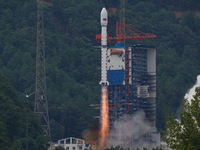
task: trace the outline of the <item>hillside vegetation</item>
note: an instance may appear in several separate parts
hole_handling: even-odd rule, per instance
[[[45,40],[47,84],[52,140],[55,141],[59,139],[71,136],[79,137],[84,129],[94,126],[98,124],[98,119],[93,118],[99,114],[97,110],[92,109],[89,105],[99,103],[100,97],[100,86],[98,85],[100,78],[100,50],[95,50],[94,46],[100,45],[95,40],[95,34],[100,34],[100,25],[99,20],[100,12],[103,6],[107,8],[119,8],[119,1],[115,0],[51,0],[52,5],[44,8],[45,28]],[[175,15],[175,11],[197,11],[200,6],[193,0],[188,1],[186,0],[173,1],[155,0],[148,1],[144,0],[127,0],[126,5],[126,24],[147,33],[152,33],[156,35],[156,39],[145,40],[144,43],[155,46],[157,50],[157,125],[158,129],[164,129],[164,122],[166,115],[170,113],[176,115],[179,110],[184,94],[194,83],[198,74],[200,74],[200,29],[200,18],[191,13],[186,13],[178,19]],[[35,63],[36,39],[37,3],[32,0],[0,0],[0,73],[7,77],[16,92],[31,93],[35,90]],[[113,27],[118,18],[118,14],[113,12],[109,17],[109,28]],[[134,44],[138,41],[126,41],[127,47]],[[30,105],[34,103],[34,96],[30,98]],[[5,99],[5,103],[0,103],[0,107],[10,102]],[[23,99],[23,96],[19,95],[19,99]],[[0,122],[0,128],[4,127]],[[15,112],[14,108],[11,112]]]
[[[38,149],[39,150],[43,150],[47,149],[48,139],[42,133],[42,129],[40,124],[38,120],[32,111],[30,111],[29,105],[24,101],[20,101],[16,93],[12,87],[5,78],[1,75],[0,76],[0,149],[3,150],[20,150],[24,149],[28,147],[27,145],[29,145],[29,149],[32,150]]]

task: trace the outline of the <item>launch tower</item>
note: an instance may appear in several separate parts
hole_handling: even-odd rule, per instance
[[[116,37],[110,37],[109,33],[105,35],[96,35],[96,40],[100,41],[101,39],[106,37],[108,42],[114,42],[115,46],[108,47],[105,44],[102,48],[106,48],[107,53],[105,54],[106,58],[106,70],[106,80],[108,92],[109,118],[110,127],[112,128],[113,122],[121,118],[126,114],[136,114],[140,110],[144,110],[146,118],[150,123],[153,130],[152,133],[156,131],[156,51],[155,47],[139,44],[134,45],[130,47],[126,48],[124,44],[124,39],[131,39],[142,40],[148,38],[155,38],[156,36],[150,33],[145,33],[131,27],[127,25],[123,22],[116,22]],[[128,30],[129,34],[125,34],[125,29]],[[152,140],[152,135],[148,135],[150,140]],[[107,31],[107,25],[106,28]],[[104,58],[101,59],[104,60]]]
[[[107,78],[108,92],[109,114],[109,118],[110,126],[116,120],[125,114],[133,114],[142,108],[146,114],[146,118],[150,121],[153,126],[155,126],[156,104],[155,105],[156,99],[156,51],[155,47],[138,44],[140,45],[133,45],[132,47],[126,48],[123,43],[124,39],[135,39],[142,40],[148,38],[155,38],[156,36],[152,34],[148,33],[144,33],[127,25],[123,23],[116,23],[116,29],[117,33],[116,37],[110,37],[107,35],[108,42],[116,42],[115,46],[107,47],[106,62],[107,74],[105,75]],[[122,28],[127,28],[130,32],[130,34],[122,34]],[[101,39],[101,35],[96,35],[96,39],[99,40]]]

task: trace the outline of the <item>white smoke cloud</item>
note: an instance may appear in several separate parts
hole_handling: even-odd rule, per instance
[[[186,98],[191,105],[191,100],[192,100],[194,95],[195,95],[196,92],[195,91],[196,87],[200,87],[200,75],[197,76],[197,81],[195,85],[185,94],[184,98],[185,100]]]
[[[149,143],[149,140],[142,138],[155,131],[155,128],[151,127],[150,123],[149,122],[145,120],[145,114],[143,111],[139,111],[133,116],[127,115],[123,116],[123,119],[115,121],[111,130],[109,134],[108,138],[106,142],[107,147],[109,147],[114,146],[112,147],[120,146],[124,148],[130,148],[131,150],[138,147],[147,147],[152,146],[152,143]]]

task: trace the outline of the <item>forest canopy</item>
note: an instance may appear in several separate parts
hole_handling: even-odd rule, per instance
[[[90,104],[98,104],[100,99],[100,86],[98,85],[100,78],[100,50],[95,50],[94,46],[100,45],[95,40],[95,35],[100,33],[99,15],[103,5],[107,8],[119,8],[119,0],[51,0],[52,5],[44,7],[46,65],[47,89],[52,140],[56,141],[59,139],[71,136],[79,137],[84,129],[94,126],[98,124],[98,120],[93,117],[99,115],[98,110],[91,109]],[[200,4],[192,0],[188,1],[184,0],[175,1],[153,0],[149,1],[143,0],[126,0],[126,23],[131,26],[144,32],[156,34],[157,38],[143,41],[146,44],[155,46],[157,50],[157,125],[158,129],[164,129],[164,124],[165,116],[170,113],[176,116],[181,105],[184,94],[195,81],[196,76],[200,73],[200,48],[200,17],[193,12],[199,12]],[[7,77],[12,86],[16,92],[23,92],[32,93],[35,89],[35,60],[36,46],[37,2],[30,0],[0,0],[0,73]],[[16,121],[16,128],[20,128],[17,124],[24,121],[23,112],[15,114],[19,109],[24,111],[20,103],[21,96],[12,95],[4,93],[2,96],[2,101],[12,101],[11,103],[6,103],[11,107],[10,112],[14,115],[19,115],[19,122]],[[113,26],[118,19],[118,14],[116,10],[116,13],[109,14],[109,27]],[[138,41],[126,41],[127,47],[134,44]],[[34,97],[31,97],[29,102],[33,109]],[[9,132],[5,130],[5,133],[1,132],[2,136],[10,136]],[[0,129],[5,128],[5,122],[0,122]],[[175,12],[181,12],[181,17],[176,17]],[[6,116],[2,113],[0,114],[9,120],[10,115]],[[13,133],[20,137],[22,133]],[[4,103],[2,102],[0,107],[4,107]],[[12,102],[17,98],[17,102]]]

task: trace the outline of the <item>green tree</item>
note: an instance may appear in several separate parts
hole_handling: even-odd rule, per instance
[[[199,150],[200,148],[200,131],[199,133],[200,127],[200,87],[197,87],[195,91],[196,91],[196,93],[191,101],[191,103],[186,100],[184,101],[180,115],[180,121],[178,121],[172,116],[167,119],[166,123],[166,127],[167,131],[166,132],[167,134],[166,139],[165,139],[168,144],[170,148],[174,149],[187,150]]]
[[[5,150],[22,150],[26,148],[27,141],[30,147],[28,148],[31,150],[46,150],[47,148],[46,146],[48,142],[48,140],[44,135],[40,124],[37,118],[33,112],[32,111],[26,112],[25,105],[24,101],[19,99],[14,89],[2,75],[0,75],[0,149]],[[29,133],[27,138],[26,134],[26,126],[28,123],[28,129]],[[27,123],[26,116],[27,114],[29,118],[29,120]]]
[[[108,9],[109,17],[109,29],[113,26],[118,19],[118,14],[119,0],[48,0],[52,2],[52,7],[45,7],[44,14],[46,63],[47,83],[47,91],[49,106],[49,110],[52,128],[52,139],[55,140],[65,137],[72,136],[80,136],[82,130],[89,127],[92,124],[98,123],[98,120],[94,120],[93,116],[99,115],[99,111],[88,107],[91,104],[95,104],[99,103],[100,97],[100,87],[98,83],[100,79],[100,51],[94,50],[93,46],[99,45],[95,40],[95,34],[100,33],[99,13],[104,5],[107,8],[112,7],[117,9]],[[177,8],[192,11],[200,8],[200,3],[195,3],[195,0],[180,0],[176,1],[170,0],[126,0],[126,23],[131,26],[146,33],[154,33],[158,38],[147,40],[148,44],[157,47],[157,88],[157,124],[158,128],[163,129],[165,114],[171,112],[175,113],[181,104],[182,96],[191,82],[195,80],[196,75],[200,73],[199,49],[200,45],[200,18],[191,14],[186,15],[181,18],[176,18],[174,12]],[[35,89],[35,60],[37,16],[37,0],[0,0],[0,70],[9,80],[14,88],[18,91],[26,91],[33,92]],[[0,130],[5,131],[0,133],[1,137],[7,137],[11,131],[7,131],[7,124],[0,119]],[[131,46],[136,43],[132,40],[126,42],[126,47]],[[4,142],[9,142],[9,139],[3,138]],[[18,141],[15,145],[21,145]],[[12,114],[11,118],[16,116]],[[31,119],[34,120],[31,124],[37,119]],[[35,141],[31,138],[30,141]],[[67,110],[63,108],[72,109]],[[6,149],[1,147],[0,149]]]

